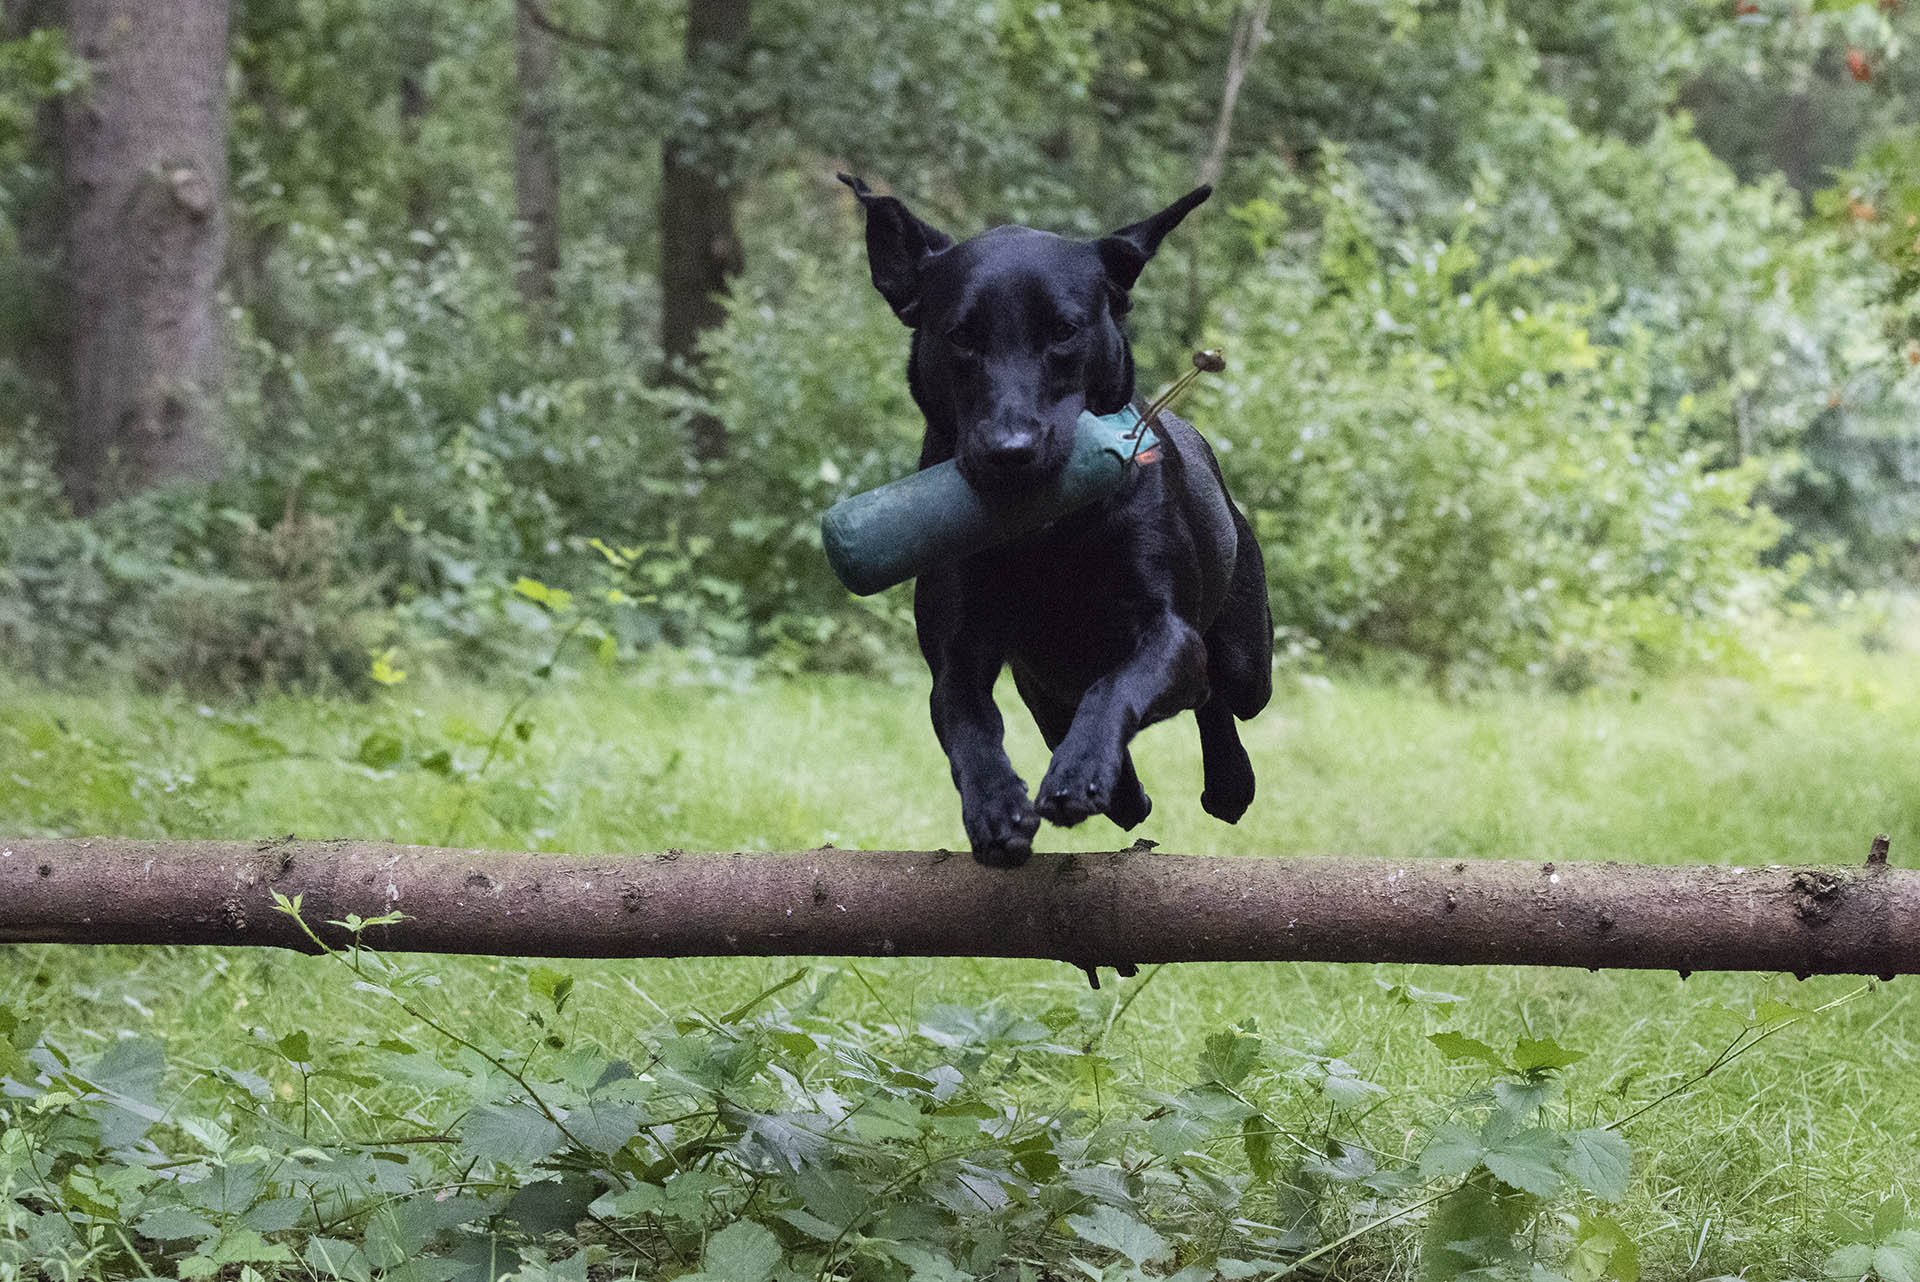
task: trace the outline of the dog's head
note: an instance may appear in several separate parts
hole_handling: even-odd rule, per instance
[[[954,457],[968,484],[987,497],[1030,489],[1058,471],[1070,453],[1076,423],[1083,409],[1107,415],[1126,405],[1134,393],[1134,362],[1122,324],[1133,285],[1167,233],[1210,195],[1211,187],[1200,187],[1155,215],[1095,241],[1082,242],[1019,226],[1000,227],[959,243],[916,217],[895,197],[874,195],[862,180],[841,175],[866,210],[866,240],[873,284],[914,336],[909,372],[910,388],[928,422],[928,458]]]

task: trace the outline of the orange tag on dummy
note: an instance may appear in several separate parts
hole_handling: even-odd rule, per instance
[[[1142,465],[1155,463],[1161,460],[1161,447],[1156,445],[1142,450],[1134,456],[1133,461]]]

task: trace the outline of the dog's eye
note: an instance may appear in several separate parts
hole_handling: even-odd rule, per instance
[[[979,350],[973,337],[957,327],[946,332],[943,337],[956,354],[962,357],[971,358],[979,355]]]
[[[1049,344],[1056,347],[1060,347],[1070,343],[1076,338],[1079,332],[1079,326],[1064,320],[1056,320],[1050,327],[1047,337]]]

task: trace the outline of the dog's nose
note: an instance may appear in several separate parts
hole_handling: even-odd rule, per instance
[[[988,443],[981,452],[982,461],[995,469],[1003,471],[1016,471],[1030,466],[1038,459],[1040,451],[1040,433],[1032,429],[1020,429],[1003,433]]]

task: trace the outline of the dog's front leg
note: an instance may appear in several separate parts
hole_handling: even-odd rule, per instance
[[[1109,808],[1125,762],[1127,744],[1139,729],[1202,702],[1208,691],[1205,642],[1186,621],[1168,610],[1143,627],[1135,653],[1126,662],[1094,683],[1082,698],[1067,735],[1055,751],[1038,794],[1036,809],[1048,821],[1067,827]]]
[[[953,778],[961,799],[964,824],[975,859],[990,866],[1015,867],[1027,862],[1039,821],[1029,802],[1025,785],[1015,772],[1003,746],[1004,724],[992,692],[1002,661],[998,650],[987,646],[978,638],[959,637],[927,650],[932,674],[931,717],[940,742],[949,759]]]

